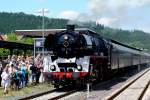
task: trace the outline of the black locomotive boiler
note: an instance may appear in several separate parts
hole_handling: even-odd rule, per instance
[[[113,73],[125,68],[140,65],[146,64],[150,62],[150,54],[144,52],[140,50],[123,44],[113,40],[102,37],[101,35],[95,32],[85,28],[86,29],[80,28],[82,29],[75,29],[74,25],[68,25],[66,30],[63,30],[54,34],[50,34],[46,37],[45,42],[45,48],[49,49],[53,51],[53,56],[51,56],[52,61],[51,61],[50,65],[47,66],[47,70],[44,72],[52,76],[53,84],[57,87],[61,86],[59,85],[64,85],[72,83],[81,83],[85,84],[89,78],[90,76],[91,81],[99,81],[104,79],[108,77],[113,74]]]

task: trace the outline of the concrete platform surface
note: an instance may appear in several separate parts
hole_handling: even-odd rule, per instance
[[[143,98],[141,99],[144,100],[150,100],[150,84]]]
[[[148,71],[148,72],[134,83],[130,86],[124,91],[113,100],[138,100],[138,99],[146,85],[150,79],[150,71]],[[149,93],[150,95],[150,92]]]

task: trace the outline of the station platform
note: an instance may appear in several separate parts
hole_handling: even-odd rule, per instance
[[[138,100],[139,98],[139,97],[144,89],[147,83],[149,82],[150,78],[150,71],[148,71],[145,75],[140,78],[134,83],[125,90],[114,99],[115,100]],[[143,100],[148,100],[150,100],[150,93],[150,88],[149,86],[149,91],[146,92],[148,93],[144,95],[144,97],[145,95],[145,99],[143,98]],[[147,98],[149,98],[149,99],[146,99]]]
[[[145,94],[144,95],[144,96],[142,100],[150,100],[150,84]]]

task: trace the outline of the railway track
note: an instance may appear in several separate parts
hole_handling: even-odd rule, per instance
[[[132,100],[130,99],[135,100],[143,100],[144,95],[146,92],[148,88],[149,86],[150,88],[150,76],[149,78],[150,74],[150,69],[147,69],[146,71],[136,78],[122,87],[122,88],[116,91],[110,95],[105,98],[104,100]],[[144,83],[141,82],[143,81]]]
[[[70,91],[60,95],[53,97],[47,99],[49,100],[57,100],[69,95],[70,95],[74,93],[78,91],[77,90],[74,90]]]
[[[51,90],[44,92],[31,95],[20,98],[17,100],[27,100],[31,99],[42,96],[47,94],[52,93],[58,90],[56,89],[52,89],[54,90]]]
[[[42,93],[41,93],[34,95],[26,97],[25,97],[18,100],[30,100],[28,99],[37,100],[55,100],[63,98],[68,96],[78,91],[79,90],[71,89],[73,90],[68,90],[61,88],[52,90]],[[120,95],[133,84],[135,83],[141,78],[145,75],[149,73],[150,76],[150,69],[148,69],[146,70],[134,79],[129,82],[120,89],[116,91],[110,95],[103,99],[106,100],[124,100],[122,99],[115,99]],[[141,88],[143,88],[139,95],[138,99],[132,99],[134,100],[142,100],[142,99],[144,95],[147,90],[148,87],[150,87],[149,85],[150,83],[150,77],[149,79],[144,87]],[[130,100],[131,100],[131,99],[127,99]]]
[[[40,93],[39,93],[32,95],[21,98],[18,100],[56,100],[62,98],[78,91],[74,89],[68,90],[65,89],[68,87],[63,87],[61,88],[55,89],[48,91]]]

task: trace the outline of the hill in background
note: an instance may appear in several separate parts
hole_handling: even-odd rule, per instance
[[[146,33],[142,31],[136,30],[132,31],[117,29],[113,29],[108,27],[102,26],[104,25],[97,24],[93,22],[88,22],[84,23],[81,23],[75,26],[80,27],[84,27],[89,28],[95,31],[100,33],[100,34],[104,36],[115,40],[128,45],[131,46],[138,48],[141,48],[145,50],[150,52],[150,34]],[[32,29],[41,29],[42,25],[42,17],[40,16],[30,15],[22,13],[11,13],[1,12],[0,15],[0,32],[1,34],[5,34],[14,32],[14,30]],[[45,17],[45,28],[49,29],[56,28],[66,28],[66,24],[68,23],[68,20],[64,19],[51,18]]]

